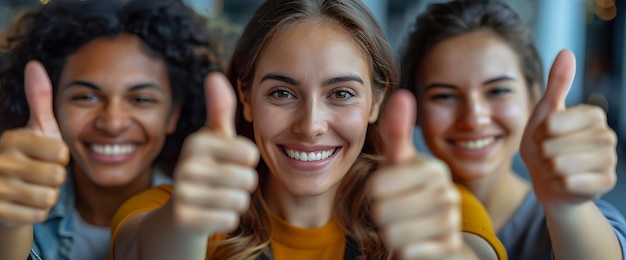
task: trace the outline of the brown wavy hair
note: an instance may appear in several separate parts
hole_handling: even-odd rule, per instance
[[[242,90],[248,90],[252,84],[258,56],[266,41],[278,32],[285,28],[309,19],[323,19],[337,24],[346,29],[369,60],[373,95],[378,96],[383,95],[383,108],[389,93],[397,88],[398,71],[395,58],[382,30],[367,7],[358,0],[268,0],[258,9],[245,29],[234,51],[227,74],[233,86],[241,85]],[[341,182],[335,200],[333,212],[347,235],[358,244],[360,259],[389,259],[391,254],[384,245],[382,238],[370,216],[370,201],[364,189],[368,176],[379,167],[379,138],[376,124],[369,124],[366,140],[361,154]],[[271,228],[268,217],[268,209],[262,196],[269,171],[262,159],[257,169],[260,181],[259,188],[253,194],[250,209],[242,216],[239,227],[224,240],[211,245],[215,250],[214,259],[253,259],[265,254],[271,257],[269,246],[271,238]],[[238,133],[254,140],[253,126],[243,118],[242,104],[238,104],[236,122]]]

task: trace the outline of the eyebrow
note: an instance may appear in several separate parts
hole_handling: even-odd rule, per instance
[[[516,81],[516,79],[512,77],[508,76],[502,76],[498,77],[495,78],[491,79],[490,79],[484,82],[483,85],[486,85],[501,81]]]
[[[278,81],[283,82],[290,85],[300,85],[300,82],[292,78],[282,75],[274,73],[269,73],[262,77],[260,81],[261,83],[267,80],[274,80]]]
[[[332,78],[324,82],[323,86],[328,86],[337,84],[342,83],[354,81],[360,83],[360,84],[364,84],[364,81],[358,76],[353,74],[349,74],[344,76],[336,77]]]
[[[139,90],[148,88],[157,90],[163,93],[163,89],[159,88],[157,84],[153,83],[141,83],[131,86],[127,91],[127,92],[131,92]],[[66,85],[65,88],[66,89],[73,86],[80,86],[84,87],[89,88],[96,91],[101,91],[101,87],[95,84],[89,82],[83,81],[77,80],[79,81],[74,81]]]
[[[516,79],[512,77],[508,76],[498,76],[500,77],[493,78],[485,81],[482,85],[488,85],[496,82],[503,81],[516,81]],[[425,86],[425,90],[428,90],[432,88],[440,87],[453,89],[457,89],[458,87],[454,85],[445,83],[434,82],[436,83],[432,83]]]
[[[323,86],[328,86],[337,84],[342,83],[354,81],[364,85],[364,81],[357,75],[351,74],[347,74],[347,75],[336,77],[326,80],[323,84]],[[287,76],[282,75],[274,73],[269,73],[261,78],[260,82],[267,80],[275,80],[283,82],[287,84],[297,86],[301,84],[299,81],[294,79]]]

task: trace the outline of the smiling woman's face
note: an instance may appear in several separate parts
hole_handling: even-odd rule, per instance
[[[335,188],[353,164],[360,153],[364,143],[368,124],[377,120],[380,101],[373,97],[371,82],[372,76],[368,59],[351,37],[350,33],[336,24],[321,20],[306,20],[279,31],[265,44],[258,58],[252,86],[243,96],[245,119],[253,123],[256,143],[260,150],[263,159],[269,167],[271,181],[295,196],[310,196],[323,194]]]
[[[525,125],[531,111],[528,88],[522,73],[518,56],[509,46],[489,30],[480,30],[448,39],[436,45],[422,62],[418,80],[421,92],[420,109],[421,124],[426,142],[433,153],[448,164],[456,178],[465,181],[482,178],[506,171],[511,171],[512,158],[517,151]]]
[[[59,81],[55,107],[57,117],[62,134],[71,151],[74,171],[87,176],[90,181],[100,186],[125,186],[141,176],[148,177],[154,160],[160,153],[167,135],[175,130],[178,115],[173,108],[170,86],[166,66],[162,60],[148,55],[140,39],[127,33],[112,37],[103,37],[95,39],[82,47],[68,58]]]

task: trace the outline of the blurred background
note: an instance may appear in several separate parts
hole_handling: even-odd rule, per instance
[[[600,106],[606,111],[609,125],[618,133],[619,139],[618,153],[620,160],[618,167],[618,184],[613,191],[603,197],[626,214],[626,145],[626,93],[623,88],[626,84],[626,0],[504,0],[511,5],[534,30],[538,49],[542,57],[546,75],[551,64],[558,51],[564,48],[571,49],[576,55],[578,64],[576,78],[567,100],[568,106],[587,102]],[[230,54],[244,26],[263,0],[183,0],[199,12],[208,17],[209,27],[222,39],[223,59],[226,65]],[[411,29],[416,16],[430,3],[445,2],[447,0],[364,0],[383,27],[391,45],[397,53],[401,52],[408,33]],[[4,34],[7,29],[24,10],[32,6],[47,2],[47,0],[0,0],[0,44],[4,39]],[[416,146],[422,150],[427,151],[418,129],[416,129]],[[518,157],[515,167],[520,174],[527,177],[527,172]]]

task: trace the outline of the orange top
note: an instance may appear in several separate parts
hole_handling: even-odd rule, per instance
[[[269,214],[273,232],[271,243],[274,259],[309,259],[313,260],[326,259],[343,259],[346,244],[345,235],[335,220],[331,221],[323,227],[312,229],[299,228],[292,225],[273,214]],[[507,255],[503,246],[494,233],[487,212],[475,197],[463,186],[457,185],[461,196],[462,224],[462,231],[474,234],[486,240],[493,248],[500,259],[507,259]],[[112,222],[111,260],[113,257],[113,250],[117,234],[120,228],[129,218],[138,213],[153,210],[165,204],[172,195],[173,189],[171,185],[162,185],[143,192],[124,203],[117,212]],[[207,252],[207,259],[210,259],[213,252],[210,247]],[[214,241],[224,238],[220,235],[209,239]]]

